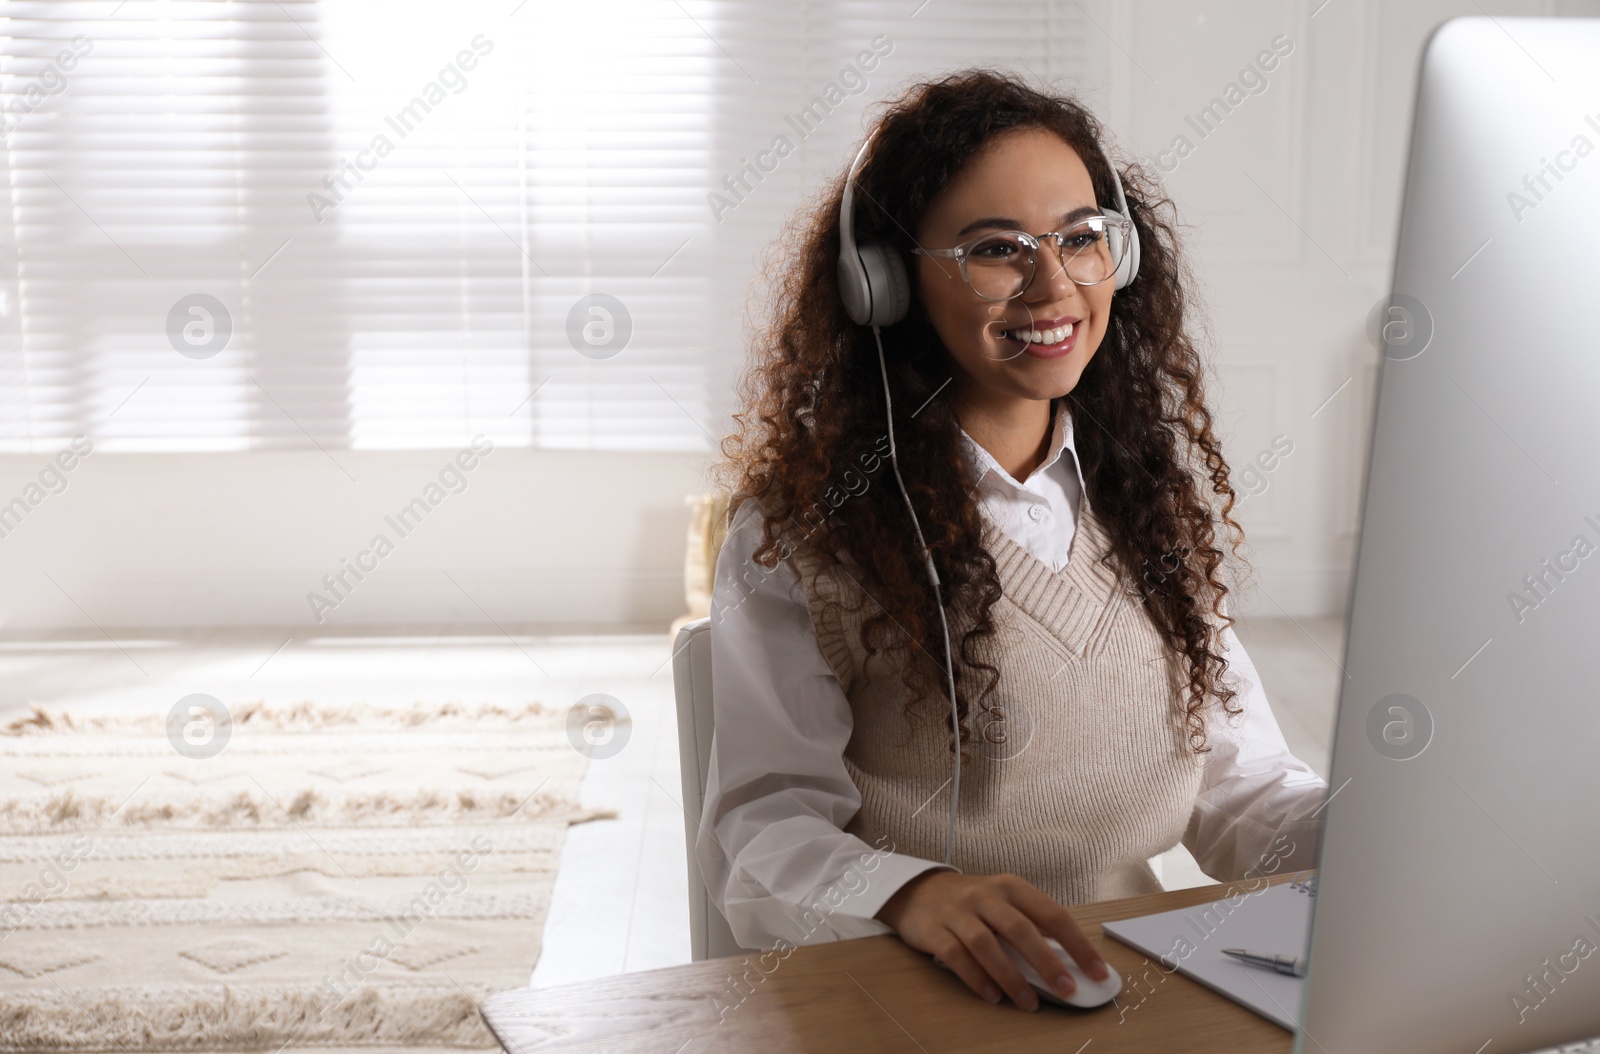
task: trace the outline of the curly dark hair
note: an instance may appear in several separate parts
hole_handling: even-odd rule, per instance
[[[883,384],[873,332],[848,319],[837,286],[840,204],[847,173],[841,173],[791,219],[787,235],[771,244],[769,318],[759,326],[734,433],[723,440],[720,474],[731,492],[729,516],[752,497],[763,513],[764,536],[755,558],[768,568],[793,551],[816,554],[827,568],[843,563],[878,609],[860,628],[866,653],[904,652],[909,719],[923,702],[945,698],[944,652],[934,594],[895,483],[867,487],[855,466],[886,452]],[[1188,659],[1186,726],[1195,753],[1209,752],[1202,710],[1214,694],[1226,711],[1236,692],[1226,686],[1220,634],[1235,621],[1220,610],[1228,589],[1216,573],[1225,555],[1214,543],[1214,519],[1229,524],[1236,556],[1244,533],[1229,515],[1236,498],[1206,404],[1200,356],[1186,331],[1185,285],[1193,280],[1179,253],[1174,207],[1145,170],[1130,164],[1120,176],[1142,251],[1137,279],[1115,294],[1101,353],[1092,357],[1067,399],[1088,498],[1112,542],[1102,561],[1138,597],[1168,645]],[[888,105],[857,183],[854,224],[858,241],[891,244],[911,262],[912,234],[930,204],[991,137],[1017,129],[1048,129],[1072,147],[1088,169],[1099,202],[1115,202],[1112,180],[1100,150],[1101,124],[1072,98],[1036,90],[1015,74],[977,67],[914,85]],[[977,495],[964,471],[959,422],[951,398],[935,398],[956,368],[919,299],[913,277],[913,302],[906,319],[881,331],[893,395],[899,467],[918,513],[960,644],[955,674],[961,727],[951,733],[966,755],[970,686],[982,674],[981,705],[998,682],[999,671],[976,656],[973,645],[996,632],[990,611],[1001,595],[995,560],[984,547]],[[1196,481],[1202,471],[1225,502],[1218,517]]]

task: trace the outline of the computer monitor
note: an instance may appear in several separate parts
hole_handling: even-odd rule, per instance
[[[1462,17],[1435,28],[1424,50],[1418,83],[1391,300],[1368,321],[1383,350],[1345,654],[1297,1054],[1514,1054],[1600,1034],[1600,707],[1600,60],[1600,19]]]

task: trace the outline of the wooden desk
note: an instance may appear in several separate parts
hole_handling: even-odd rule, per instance
[[[1073,915],[1110,964],[1124,975],[1122,994],[1093,1011],[1042,1004],[1036,1013],[1023,1012],[1006,1000],[997,1005],[984,1002],[953,975],[891,935],[800,947],[782,959],[770,953],[760,973],[757,955],[716,960],[545,989],[521,989],[492,996],[481,1008],[487,1022],[510,1054],[595,1051],[665,1054],[776,1054],[780,1052],[858,1053],[1045,1050],[1075,1054],[1093,1041],[1087,1054],[1181,1050],[1192,1054],[1290,1054],[1293,1034],[1102,933],[1103,921],[1212,902],[1259,887],[1259,883],[1234,882],[1073,907]],[[750,976],[742,1002],[729,977]],[[1295,877],[1286,873],[1269,879],[1275,885]]]

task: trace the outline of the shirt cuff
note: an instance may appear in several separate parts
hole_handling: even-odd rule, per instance
[[[893,932],[892,928],[874,917],[887,901],[902,887],[914,878],[930,870],[958,872],[957,868],[936,861],[907,856],[880,854],[876,865],[872,871],[865,873],[866,885],[860,892],[846,897],[834,909],[834,914],[857,923],[871,923],[870,934]],[[862,928],[841,920],[844,924],[835,923],[834,928],[842,934],[848,930],[853,935],[869,935],[865,932],[858,934],[852,932]]]

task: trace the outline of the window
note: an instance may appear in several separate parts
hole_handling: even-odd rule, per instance
[[[1082,76],[1086,46],[1081,8],[1041,2],[935,3],[600,0],[589,4],[468,0],[410,8],[367,1],[49,0],[2,4],[5,66],[0,69],[0,125],[5,135],[4,221],[0,221],[0,451],[51,451],[82,431],[102,450],[398,449],[459,446],[481,432],[503,445],[620,450],[706,450],[727,428],[759,253],[796,205],[854,154],[865,108],[917,75],[977,63],[1017,66],[1045,80]]]

